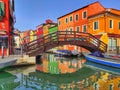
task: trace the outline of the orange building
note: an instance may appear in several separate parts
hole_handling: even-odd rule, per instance
[[[83,7],[67,14],[62,16],[58,18],[58,30],[69,31],[85,32],[88,32],[88,17],[101,12],[106,10],[105,9],[98,1],[96,2],[95,2],[86,6]],[[66,46],[65,44],[64,49],[72,50],[76,49],[75,50],[81,49],[75,46],[69,45]]]
[[[113,9],[109,8],[108,8],[104,11],[99,13],[92,16],[88,17],[88,22],[89,20],[88,25],[88,32],[92,34],[97,35],[95,36],[99,38],[105,33],[106,33],[108,37],[108,42],[107,40],[108,47],[108,51],[113,51],[114,53],[114,50],[117,54],[119,51],[119,49],[117,52],[117,47],[120,47],[120,10]]]
[[[13,19],[15,19],[14,14],[14,0],[0,0],[0,57],[2,53],[2,48],[1,48],[3,45],[4,49],[4,55],[6,56],[13,53],[13,48],[14,41],[13,37],[14,39],[13,34],[15,20]]]

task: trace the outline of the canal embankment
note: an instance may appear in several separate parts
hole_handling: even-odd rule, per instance
[[[7,66],[22,66],[35,65],[36,64],[35,57],[30,57],[26,55],[20,56],[22,55],[10,55],[6,57],[0,59],[0,65],[3,66],[5,66],[3,65],[7,62],[11,62],[10,63],[15,60],[17,61],[13,64]]]

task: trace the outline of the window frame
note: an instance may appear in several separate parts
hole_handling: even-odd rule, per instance
[[[67,35],[69,31],[67,27],[66,29],[66,33]]]
[[[112,29],[113,29],[113,20],[111,18],[109,21],[109,28]],[[111,21],[112,21],[112,22],[111,23]]]
[[[93,23],[93,30],[98,30],[99,28],[99,21],[98,20],[94,22]],[[95,26],[96,25],[98,26]]]
[[[76,31],[77,33],[80,32],[80,26],[76,26]],[[78,30],[79,27],[79,32]]]
[[[67,23],[68,23],[68,17],[65,18],[65,23]],[[66,21],[67,21],[67,22],[66,22]]]
[[[71,15],[69,18],[71,23],[73,20],[73,16]],[[71,19],[72,17],[72,21]]]
[[[58,21],[58,25],[61,25],[61,21]]]
[[[87,10],[84,10],[82,13],[82,19],[86,19],[87,17]],[[86,13],[86,16],[84,18],[84,13]]]
[[[72,34],[73,28],[74,27],[71,27],[69,28],[70,34]],[[72,32],[71,30],[72,28]]]
[[[79,21],[79,14],[75,14],[75,21]],[[78,16],[77,18],[76,20],[76,16]]]
[[[82,32],[84,32],[84,25],[86,27],[86,31],[85,34],[87,31],[87,25],[85,24],[83,25],[82,26]]]
[[[118,28],[120,31],[120,20],[118,23]]]

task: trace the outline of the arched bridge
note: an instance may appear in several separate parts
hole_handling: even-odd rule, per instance
[[[68,32],[64,31],[58,31],[53,33],[52,33],[39,38],[35,40],[28,43],[24,44],[24,50],[26,53],[27,54],[30,56],[36,56],[45,52],[50,49],[54,48],[55,47],[69,44],[79,46],[84,48],[90,51],[91,52],[97,51],[98,50],[102,52],[106,52],[107,50],[107,45],[103,42],[98,39],[89,33],[78,32],[74,31],[73,32],[67,31]]]

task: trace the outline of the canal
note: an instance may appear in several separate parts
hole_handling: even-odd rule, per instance
[[[70,58],[58,57],[53,54],[44,54],[41,59],[40,62],[35,65],[30,66],[16,67],[11,67],[2,71],[0,71],[0,90],[120,90],[120,70],[116,68],[113,68],[90,62],[84,59],[84,57],[72,57]]]

